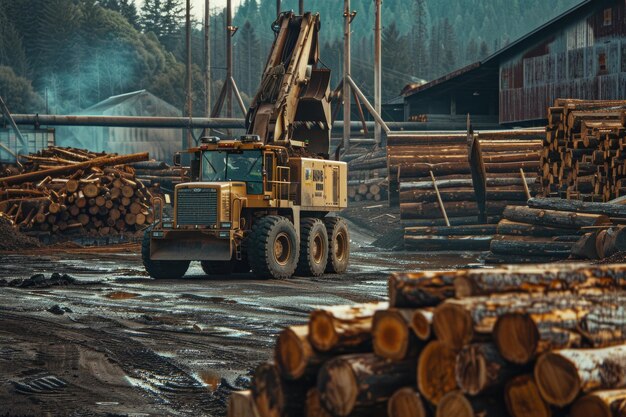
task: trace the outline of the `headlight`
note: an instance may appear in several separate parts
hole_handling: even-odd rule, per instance
[[[221,228],[226,229],[230,229],[232,226],[231,222],[224,222],[222,223],[221,224]]]

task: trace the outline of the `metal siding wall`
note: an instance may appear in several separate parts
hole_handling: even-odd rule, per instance
[[[540,49],[541,43],[535,45],[517,56],[502,63],[500,70],[500,123],[512,123],[546,118],[547,108],[558,98],[607,99],[626,99],[626,9],[623,2],[612,8],[612,20],[610,25],[604,25],[604,9],[592,16],[583,18],[579,21],[550,35],[544,45],[549,54],[533,57],[531,52]],[[605,67],[601,69],[601,61]]]

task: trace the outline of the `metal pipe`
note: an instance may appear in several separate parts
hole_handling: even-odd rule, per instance
[[[344,121],[343,138],[344,152],[348,150],[350,146],[350,137],[351,101],[351,94],[350,85],[348,81],[351,71],[351,59],[350,28],[352,16],[350,9],[350,0],[344,0],[344,54],[343,77],[344,81],[343,86],[343,115]]]
[[[281,0],[276,0],[276,11],[277,19],[280,15],[281,11]]]
[[[301,16],[304,15],[304,0],[299,0],[299,13]]]
[[[191,0],[187,0],[186,3],[186,107],[184,115],[191,118],[193,114],[192,107],[193,106],[192,99],[192,59],[191,36]],[[188,129],[186,137],[186,143],[183,142],[184,148],[190,148],[194,145],[194,141],[191,129]]]
[[[347,78],[348,82],[353,90],[355,91],[357,95],[363,103],[370,113],[385,132],[386,134],[390,134],[390,130],[386,123],[379,114],[369,102],[367,99],[349,75]]]
[[[121,116],[97,116],[75,115],[46,115],[24,114],[17,114],[13,116],[17,125],[66,126],[91,126],[114,127],[141,128],[174,128],[185,129],[189,128],[200,129],[204,128],[227,129],[231,128],[234,129],[245,128],[245,119],[207,118],[165,117],[143,117]]]
[[[382,25],[381,21],[382,19],[381,12],[382,0],[374,0],[375,4],[375,26],[374,30],[375,34],[374,39],[374,85],[375,95],[374,106],[376,111],[379,115],[381,114],[382,78]],[[381,126],[377,123],[374,130],[374,136],[377,144],[381,144]]]

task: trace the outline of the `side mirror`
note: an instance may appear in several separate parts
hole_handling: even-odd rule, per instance
[[[174,166],[181,166],[181,156],[180,152],[178,152],[174,154],[173,160]]]

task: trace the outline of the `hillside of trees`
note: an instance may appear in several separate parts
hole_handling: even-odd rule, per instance
[[[184,99],[184,0],[147,0],[140,6],[132,0],[0,0],[0,93],[14,112],[76,113],[110,96],[146,88],[182,110]],[[406,84],[422,79],[429,80],[484,57],[574,5],[577,0],[557,0],[550,2],[535,0],[467,0],[463,1],[385,0],[383,4],[383,89],[385,101],[395,98]],[[275,17],[275,0],[244,0],[235,12],[234,24],[240,28],[234,37],[235,78],[246,99],[254,94],[274,35],[270,26]],[[373,0],[352,0],[352,7],[358,13],[353,25],[353,75],[367,95],[372,95],[373,29],[374,4]],[[337,83],[342,66],[343,1],[306,0],[307,9],[319,12],[322,20],[322,62],[334,71],[333,86]],[[211,10],[211,37],[213,77],[212,95],[217,96],[225,71],[224,10]],[[193,40],[194,112],[202,115],[205,95],[201,72],[204,60],[202,22],[194,22]],[[297,0],[283,0],[283,10],[297,9]]]

